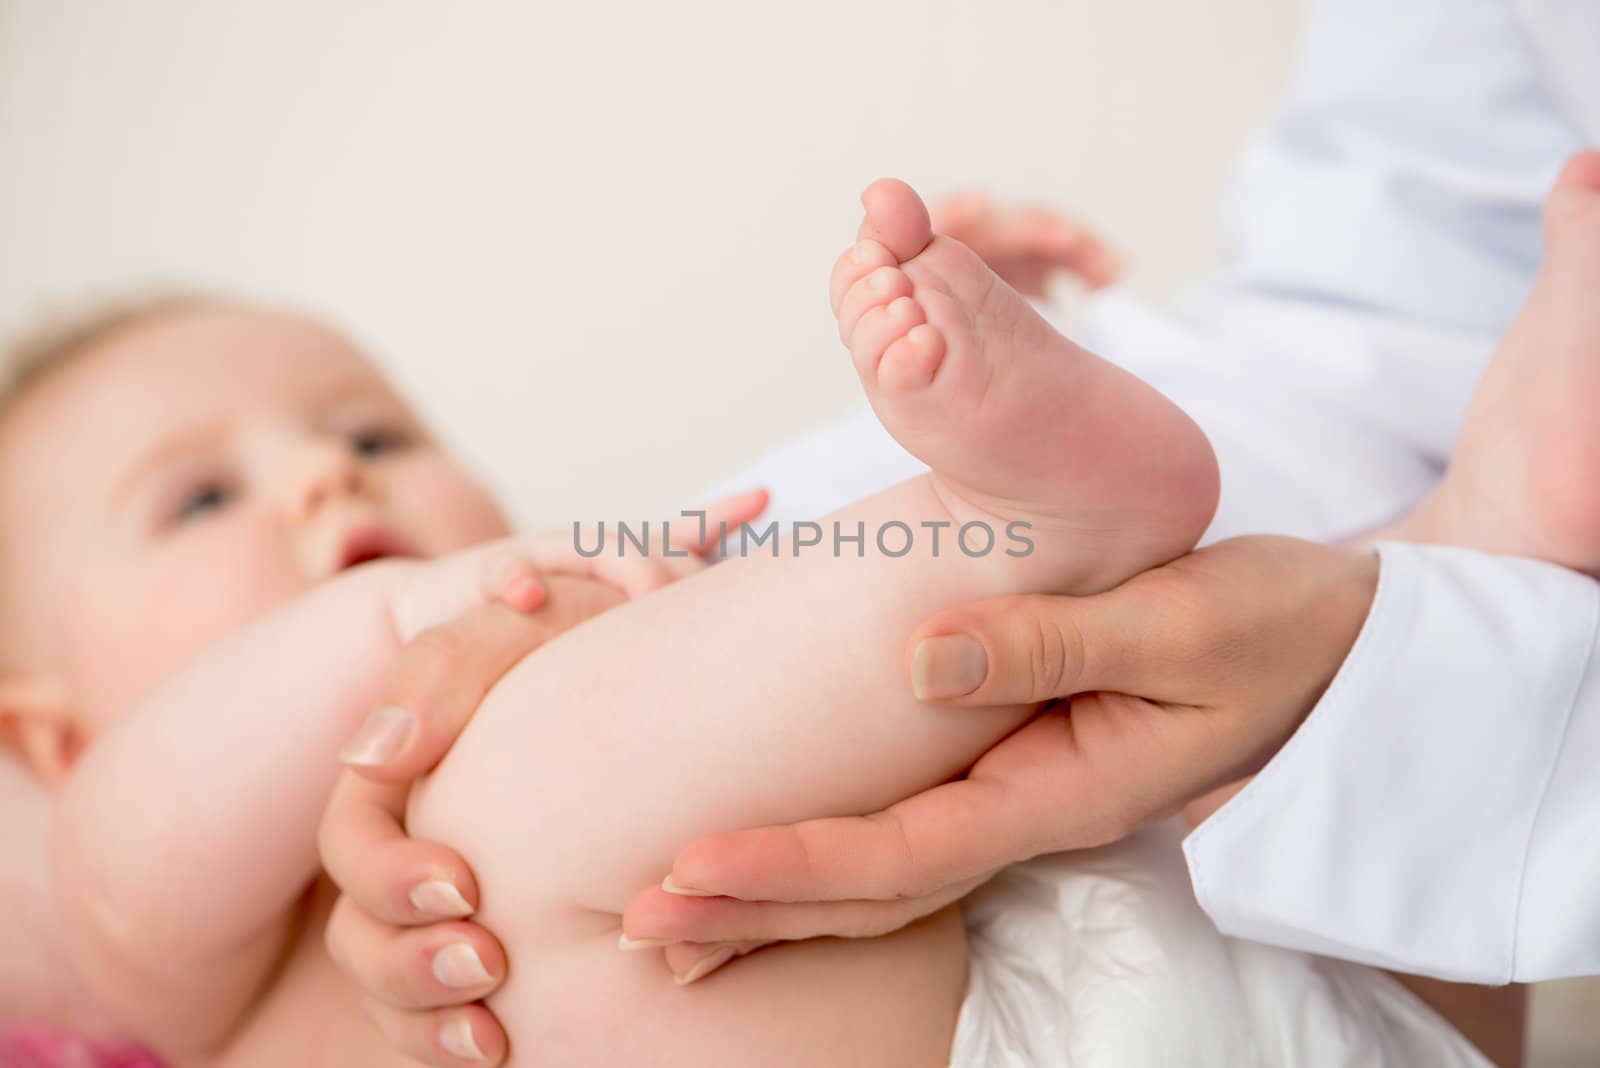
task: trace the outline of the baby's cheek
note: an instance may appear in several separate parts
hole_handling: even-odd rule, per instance
[[[88,699],[103,712],[95,718],[115,717],[161,680],[213,642],[265,616],[305,592],[310,585],[280,538],[240,523],[229,530],[220,522],[217,527],[151,552],[92,600],[91,618],[82,630],[87,648],[78,659],[87,667],[82,674],[92,688]]]
[[[389,496],[408,532],[430,556],[439,555],[509,534],[509,526],[502,510],[486,489],[474,481],[462,470],[442,458],[418,463],[406,472],[397,472]]]

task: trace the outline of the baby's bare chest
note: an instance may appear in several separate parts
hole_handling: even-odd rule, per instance
[[[365,1017],[355,987],[332,962],[324,947],[324,927],[338,892],[325,878],[310,892],[301,923],[287,946],[282,963],[263,989],[262,995],[227,1046],[206,1068],[348,1068],[414,1068],[415,1063],[391,1049]]]

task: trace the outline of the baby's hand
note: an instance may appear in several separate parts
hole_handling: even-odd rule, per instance
[[[1125,264],[1098,235],[1079,222],[1047,209],[999,207],[985,194],[967,190],[936,203],[931,211],[934,230],[966,244],[1015,290],[1028,297],[1044,297],[1048,279],[1054,271],[1064,271],[1092,290],[1102,288],[1120,279]]]
[[[562,574],[596,579],[614,586],[632,600],[706,568],[706,556],[716,548],[719,533],[757,518],[765,509],[768,497],[763,489],[733,496],[708,507],[698,523],[687,517],[675,527],[652,525],[651,536],[671,530],[672,542],[650,541],[644,551],[621,541],[616,530],[558,532],[509,537],[434,561],[396,592],[390,607],[398,637],[406,643],[425,630],[444,624],[483,603],[499,601],[521,612],[538,610],[548,596],[543,575]]]

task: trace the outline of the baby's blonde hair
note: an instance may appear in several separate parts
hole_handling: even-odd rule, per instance
[[[51,315],[6,345],[0,369],[0,421],[32,389],[87,352],[131,328],[168,317],[239,303],[222,297],[190,290],[167,290],[98,301],[64,314]]]

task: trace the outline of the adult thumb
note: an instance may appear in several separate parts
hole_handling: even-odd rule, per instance
[[[909,644],[909,670],[913,692],[923,701],[966,707],[1035,703],[1100,690],[1152,696],[1166,688],[1164,667],[1172,658],[1160,655],[1160,636],[1184,624],[1159,614],[1177,607],[1173,602],[1148,598],[1137,589],[1124,586],[1091,596],[1015,595],[979,601],[932,616],[914,633]]]

